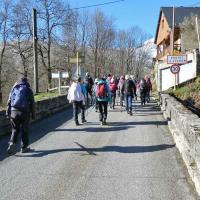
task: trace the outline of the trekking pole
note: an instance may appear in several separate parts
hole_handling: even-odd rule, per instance
[[[136,103],[135,99],[133,97],[133,111],[136,112],[136,111],[135,107]],[[136,96],[135,95],[135,97],[136,97]]]
[[[95,107],[94,100],[92,100],[93,104],[92,102],[91,111],[95,108],[93,107]],[[86,112],[86,116],[88,116],[89,112],[88,109],[90,108],[88,107]]]
[[[123,101],[123,97],[120,96],[120,103],[121,111],[122,113]]]

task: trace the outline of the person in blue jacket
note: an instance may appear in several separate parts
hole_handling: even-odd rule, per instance
[[[110,90],[105,78],[101,78],[97,83],[96,90],[96,98],[98,103],[99,109],[99,121],[100,121],[102,125],[106,125],[106,121],[108,113],[107,111],[108,103],[109,102],[111,102],[111,95]]]

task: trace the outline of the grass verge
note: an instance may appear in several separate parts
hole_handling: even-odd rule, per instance
[[[199,109],[200,109],[200,77],[197,77],[196,79],[190,82],[185,84],[185,85],[180,86],[174,91],[172,88],[167,91],[167,93],[179,99],[184,103],[189,104]]]
[[[51,98],[58,96],[59,96],[59,93],[57,92],[48,92],[44,93],[39,93],[34,95],[35,101],[38,101]]]

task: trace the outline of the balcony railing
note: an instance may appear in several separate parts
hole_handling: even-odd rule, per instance
[[[165,47],[161,53],[157,54],[157,59],[161,59],[166,56],[170,54],[171,54],[171,46],[170,45],[166,47]],[[174,51],[179,52],[181,52],[181,44],[174,44]]]

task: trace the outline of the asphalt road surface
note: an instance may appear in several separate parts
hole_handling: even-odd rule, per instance
[[[75,126],[72,117],[72,109],[67,109],[50,117],[32,124],[30,133],[31,147],[35,150],[29,153],[23,154],[19,152],[16,155],[8,157],[6,153],[7,144],[9,137],[5,136],[0,138],[0,200],[193,200],[198,199],[184,164],[176,147],[160,110],[156,103],[151,103],[143,107],[138,103],[134,105],[134,112],[133,116],[129,116],[126,112],[118,107],[114,110],[109,110],[108,121],[108,125],[102,127],[98,121],[98,115],[92,107],[88,110],[86,118],[88,122],[84,125],[80,126]]]

